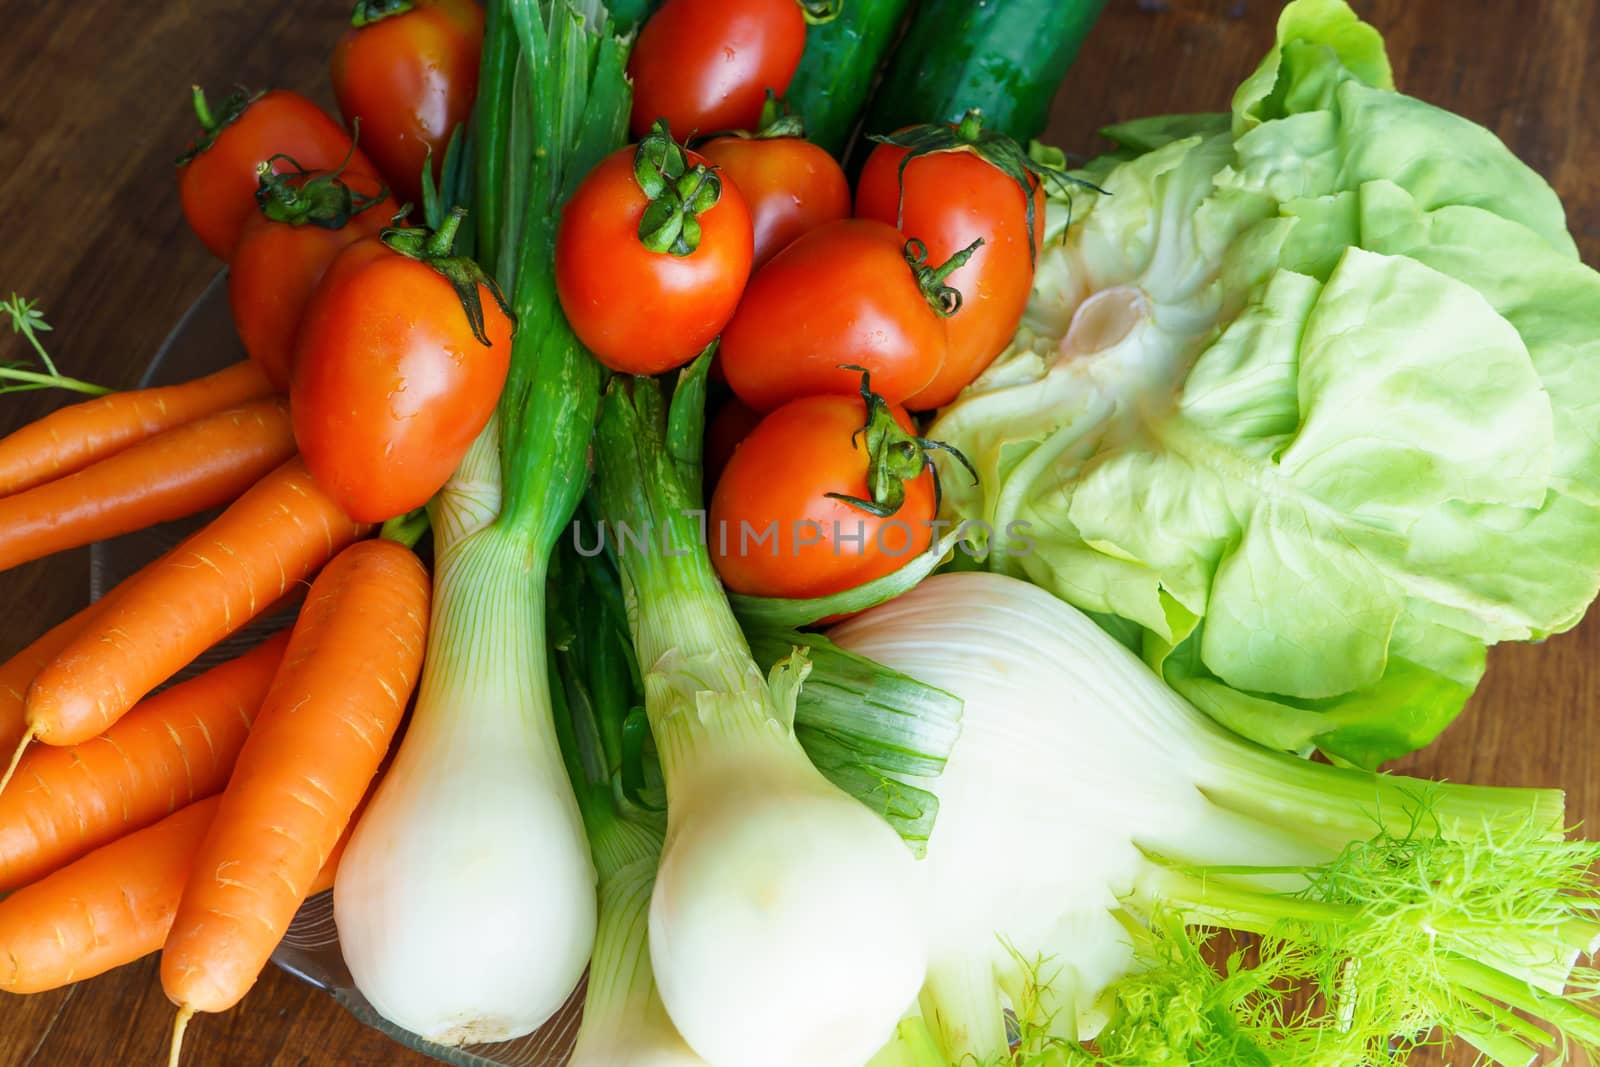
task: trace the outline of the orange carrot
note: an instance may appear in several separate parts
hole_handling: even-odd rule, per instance
[[[26,689],[40,669],[57,655],[86,625],[100,604],[96,602],[52,628],[0,666],[0,752],[14,751],[27,730],[24,712]]]
[[[21,759],[12,785],[0,795],[0,894],[33,882],[84,854],[223,789],[284,653],[289,635],[284,631],[243,655],[149,698],[101,735],[74,747],[35,746]]]
[[[153,568],[159,558],[125,579],[99,599],[49,630],[0,666],[0,752],[19,751],[18,746],[26,731],[25,706],[26,693],[33,679],[71,640],[85,629],[93,616],[130,584]]]
[[[338,866],[342,858],[360,813],[359,807],[347,824],[346,828],[339,838],[306,894],[307,899],[334,887]]]
[[[239,629],[368,529],[346,517],[314,483],[297,457],[271,473],[203,529],[192,535],[100,612],[35,678],[27,697],[25,742],[35,737],[53,745],[75,745],[103,732],[144,696],[210,646]]]
[[[354,830],[392,763],[396,752],[396,746],[391,746],[375,773],[369,786],[347,823],[344,830],[327,859],[307,895],[309,897],[333,888],[338,868]]]
[[[0,499],[0,571],[56,552],[196,513],[231,501],[295,453],[286,400],[273,398],[203,417],[135,444],[70,475]]]
[[[192,420],[271,395],[273,389],[254,361],[244,361],[202,378],[179,385],[116,393],[62,408],[0,439],[0,497],[67,475],[139,441]]]
[[[430,590],[427,571],[411,552],[387,540],[360,542],[341,553],[315,581],[292,634],[284,660],[222,798],[218,814],[202,844],[163,953],[161,969],[164,991],[181,1009],[175,1039],[194,1011],[219,1012],[234,1006],[253,985],[301,903],[306,898],[381,764],[421,669]]]
[[[74,863],[0,901],[0,989],[16,993],[40,992],[99,974],[159,949],[168,932],[198,847],[214,817],[220,799],[214,797],[189,806],[155,824],[98,849]]]
[[[53,874],[0,900],[0,990],[15,993],[41,992],[104,973],[156,951],[166,940],[198,849],[215,816],[221,798],[216,796],[196,802],[152,825],[98,849]],[[318,881],[331,885],[331,869],[318,874]]]

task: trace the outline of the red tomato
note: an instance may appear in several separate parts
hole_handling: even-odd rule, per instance
[[[703,470],[705,483],[710,486],[715,484],[740,443],[762,421],[762,415],[746,406],[735,397],[729,397],[710,420],[705,433]]]
[[[340,176],[337,186],[329,176],[310,175],[300,178],[281,176],[265,187],[270,207],[254,212],[244,223],[228,272],[228,290],[235,326],[247,352],[281,393],[289,389],[293,345],[306,305],[326,271],[340,251],[362,237],[373,236],[390,223],[398,208],[376,179],[366,175]],[[273,188],[287,188],[294,202],[272,196]]]
[[[448,280],[425,261],[400,253],[378,238],[364,238],[347,247],[332,263],[306,310],[295,349],[290,400],[295,437],[311,475],[353,519],[380,522],[421,506],[445,483],[494,410],[508,370],[513,325],[486,284],[477,284],[487,345],[475,337],[462,303]]]
[[[860,396],[818,395],[791,401],[765,417],[737,448],[715,488],[709,510],[708,540],[711,554],[725,585],[735,592],[769,597],[808,598],[843,592],[897,570],[928,549],[932,539],[936,492],[931,467],[903,483],[904,499],[891,516],[881,516],[830,494],[868,500],[869,453],[866,435],[860,432],[867,421],[867,405]],[[903,408],[884,407],[880,414],[908,433],[912,423]]]
[[[717,138],[701,146],[700,151],[720,168],[722,175],[738,187],[750,210],[754,234],[754,266],[759,267],[799,236],[825,223],[850,216],[850,192],[846,177],[836,160],[821,147],[795,137],[753,138],[730,136]]]
[[[414,204],[421,204],[421,174],[431,148],[434,180],[438,180],[446,148],[455,128],[469,119],[476,98],[484,24],[483,9],[473,0],[362,0],[356,7],[351,26],[334,47],[330,73],[337,102],[346,123],[353,128],[359,116],[359,140],[365,152],[377,164],[399,197]]]
[[[665,118],[671,127],[687,135],[756,127],[768,88],[782,96],[794,76],[806,40],[805,16],[797,0],[667,0],[642,28],[628,64],[635,91],[630,125],[636,137],[643,136],[658,118]]]
[[[623,373],[656,374],[688,362],[716,337],[733,313],[749,275],[753,245],[750,217],[742,197],[732,183],[722,182],[715,204],[697,212],[700,234],[696,248],[684,255],[649,250],[639,237],[640,222],[651,202],[635,175],[635,148],[627,147],[607,157],[587,176],[564,208],[556,243],[557,288],[562,307],[577,336],[606,366]],[[688,167],[705,166],[705,159],[691,152],[683,153]]]
[[[750,407],[767,412],[792,399],[816,393],[854,394],[859,388],[860,372],[840,368],[844,364],[868,369],[875,391],[894,404],[924,388],[941,368],[946,352],[946,328],[907,260],[903,236],[891,226],[873,220],[849,219],[826,224],[797,239],[752,276],[737,310],[724,330],[718,356],[730,388]]]
[[[235,95],[213,114],[197,89],[194,101],[203,129],[178,164],[178,182],[183,211],[192,229],[214,255],[230,260],[245,220],[256,210],[257,167],[275,156],[288,157],[271,160],[274,171],[281,172],[296,169],[331,171],[344,166],[345,173],[377,176],[377,171],[359,150],[352,152],[352,140],[338,124],[303,95],[275,89],[253,97]]]
[[[905,169],[902,231],[926,243],[930,260],[940,263],[981,237],[983,245],[945,281],[963,294],[961,308],[947,320],[949,349],[944,366],[931,383],[905,401],[912,410],[928,410],[948,403],[1008,346],[1020,322],[1031,290],[1034,268],[1028,236],[1027,201],[1016,182],[969,149],[917,156]],[[900,205],[899,164],[908,151],[904,148],[881,143],[870,155],[857,185],[855,214],[894,225]],[[1043,189],[1035,182],[1035,246],[1042,241],[1045,212]]]

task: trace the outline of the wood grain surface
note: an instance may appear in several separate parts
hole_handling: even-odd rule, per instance
[[[226,0],[0,1],[0,297],[14,290],[40,299],[56,330],[46,337],[64,371],[121,388],[134,382],[161,340],[219,267],[185,228],[174,191],[172,161],[194,131],[186,100],[191,82],[222,92],[230,85],[294,87],[330,105],[325,60],[350,8],[347,0],[288,0],[268,4]],[[1488,125],[1559,190],[1587,262],[1600,259],[1600,0],[1367,0],[1355,6],[1385,32],[1401,88]],[[1225,109],[1232,89],[1270,42],[1278,3],[1258,0],[1112,0],[1056,102],[1049,139],[1070,151],[1091,153],[1101,146],[1094,131],[1105,123],[1163,112]],[[1443,739],[1399,768],[1460,781],[1565,787],[1573,820],[1600,824],[1600,626],[1593,622],[1543,644],[1497,648],[1480,694]],[[25,998],[0,994],[0,1067],[162,1063],[172,1010],[162,995],[153,958],[63,991]],[[359,1024],[328,997],[271,968],[241,1007],[225,1016],[198,1019],[188,1032],[186,1064],[237,1067],[407,1065],[431,1062]],[[78,550],[0,575],[0,659],[9,655],[87,599],[87,552]],[[52,393],[0,396],[0,435],[64,401]],[[0,359],[23,355],[8,335],[0,339]],[[1443,1056],[1416,1059],[1429,1067],[1448,1062]]]

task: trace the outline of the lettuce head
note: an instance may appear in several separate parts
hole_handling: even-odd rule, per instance
[[[929,435],[957,447],[978,467],[978,482],[946,470],[946,516],[988,544],[987,565],[1027,578],[1087,611],[1216,720],[1266,745],[1371,766],[1426,744],[1453,719],[1480,680],[1489,643],[1541,638],[1576,625],[1600,587],[1600,275],[1581,264],[1554,191],[1484,127],[1396,91],[1380,37],[1340,0],[1295,0],[1281,14],[1276,48],[1236,92],[1230,113],[1151,118],[1107,130],[1119,149],[1076,172],[1099,189],[1053,196],[1030,309],[1012,347],[938,418]]]

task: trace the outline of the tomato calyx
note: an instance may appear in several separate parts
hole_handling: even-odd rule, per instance
[[[975,239],[970,245],[952,255],[945,263],[936,267],[928,264],[928,248],[920,239],[910,238],[905,243],[904,256],[924,296],[934,311],[942,317],[950,317],[960,310],[963,300],[962,293],[953,286],[944,284],[945,279],[956,270],[963,266],[984,242],[982,238]]]
[[[702,163],[689,167],[683,147],[673,139],[665,119],[657,119],[650,132],[638,144],[634,158],[634,178],[650,202],[639,222],[638,235],[641,242],[649,251],[681,257],[691,255],[699,246],[703,231],[698,216],[716,205],[721,197],[722,182],[715,169]]]
[[[1019,187],[1026,205],[1026,219],[1031,261],[1036,260],[1037,250],[1034,237],[1036,216],[1034,194],[1035,182],[1053,182],[1059,190],[1077,186],[1103,193],[1098,187],[1059,168],[1042,163],[1029,155],[1016,141],[1003,133],[985,128],[981,111],[970,108],[956,125],[937,123],[910,127],[887,135],[873,135],[869,138],[875,142],[908,149],[898,166],[900,198],[897,210],[897,225],[903,222],[905,172],[910,163],[919,157],[946,152],[969,151],[1000,171]]]
[[[778,96],[773,89],[767,87],[765,101],[754,130],[739,129],[718,131],[695,138],[697,147],[717,139],[729,137],[748,140],[804,139],[807,133],[803,117],[789,110],[786,101]]]
[[[357,0],[349,23],[352,28],[359,29],[393,16],[401,15],[413,9],[414,3],[410,0]]]
[[[846,363],[839,368],[861,373],[860,394],[866,406],[866,418],[862,426],[852,434],[852,444],[864,440],[868,458],[867,484],[869,497],[864,498],[833,492],[824,494],[880,518],[893,517],[905,502],[905,483],[921,476],[924,471],[931,471],[934,483],[935,512],[942,499],[938,471],[930,459],[929,452],[943,451],[955,458],[972,476],[975,486],[979,477],[970,461],[958,450],[943,442],[923,438],[905,430],[896,419],[889,403],[871,389],[869,372],[861,366]]]
[[[351,151],[336,170],[319,174],[307,170],[287,154],[277,154],[257,165],[258,186],[255,196],[259,208],[269,220],[295,226],[308,224],[335,230],[343,228],[351,218],[385,199],[388,191],[381,188],[377,195],[367,196],[357,193],[340,178],[355,151],[353,143]],[[292,169],[281,172],[274,171],[274,164],[279,160],[288,162]]]
[[[240,118],[243,114],[265,91],[253,93],[241,88],[227,96],[221,106],[213,110],[207,100],[205,92],[198,84],[192,87],[192,105],[201,129],[181,156],[177,158],[176,165],[182,166],[192,161],[211,147],[223,131]]]
[[[842,11],[845,0],[797,0],[807,23],[811,25],[821,25],[832,21],[838,17]]]
[[[393,226],[383,230],[378,237],[394,252],[424,264],[444,278],[455,292],[465,313],[474,338],[485,347],[493,347],[486,331],[479,287],[487,287],[500,309],[515,327],[515,316],[498,284],[472,258],[454,255],[454,240],[467,211],[458,205],[452,209],[437,229]]]
[[[790,111],[786,102],[771,89],[767,88],[765,101],[754,133],[747,136],[758,140],[792,138],[804,139],[806,135],[804,120],[800,115]]]

